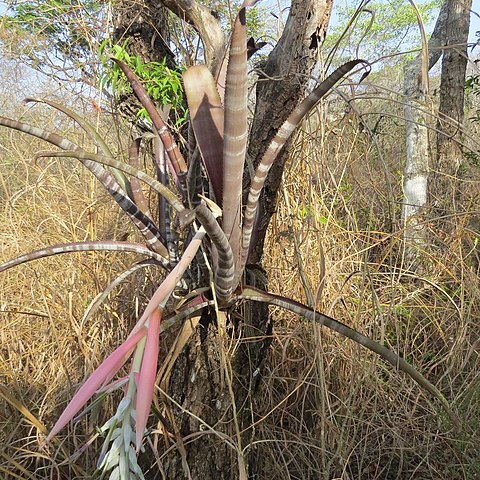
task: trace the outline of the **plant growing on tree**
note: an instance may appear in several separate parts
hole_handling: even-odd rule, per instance
[[[168,68],[165,58],[162,62],[153,62],[143,63],[140,57],[130,55],[127,50],[128,38],[122,45],[112,44],[106,39],[101,44],[98,52],[103,71],[100,81],[101,88],[109,88],[117,98],[131,94],[131,86],[117,63],[110,59],[121,61],[132,70],[142,83],[148,95],[156,105],[169,106],[174,110],[178,117],[176,121],[177,126],[186,121],[187,113],[183,100],[182,77],[178,71]],[[137,113],[137,117],[148,119],[148,113],[144,107]]]
[[[280,128],[254,171],[244,209],[242,205],[242,180],[247,150],[247,57],[246,8],[255,4],[255,0],[246,0],[240,9],[233,27],[227,61],[223,63],[216,78],[204,65],[189,67],[182,76],[188,105],[192,132],[187,159],[182,154],[165,121],[155,108],[146,88],[127,62],[114,58],[115,64],[120,68],[151,119],[155,130],[164,145],[171,180],[158,181],[137,168],[140,140],[134,140],[129,151],[129,164],[115,159],[108,146],[91,125],[75,113],[50,101],[33,99],[28,100],[46,103],[72,117],[90,136],[99,148],[99,153],[89,152],[65,138],[15,120],[0,117],[0,124],[46,140],[61,150],[38,152],[37,157],[75,157],[95,175],[144,236],[145,244],[112,241],[80,242],[50,247],[18,257],[0,266],[1,271],[31,260],[68,252],[94,250],[131,251],[144,254],[165,270],[166,274],[128,337],[95,371],[74,396],[52,429],[46,440],[51,441],[85,406],[93,396],[125,387],[125,393],[115,415],[100,429],[106,436],[99,463],[103,476],[111,470],[110,478],[144,478],[135,458],[141,449],[155,386],[160,333],[174,323],[195,316],[206,307],[213,307],[217,313],[220,327],[226,320],[226,313],[244,300],[276,305],[337,332],[378,354],[396,368],[408,374],[422,387],[439,400],[455,425],[458,421],[441,392],[409,364],[392,351],[342,323],[291,299],[256,289],[242,283],[248,254],[259,216],[258,203],[267,175],[292,133],[314,106],[346,75],[358,66],[368,67],[367,62],[358,59],[350,61],[335,70],[300,102]],[[138,181],[144,182],[160,196],[159,209],[164,209],[163,223],[157,224],[147,209]],[[132,355],[130,374],[125,378],[114,378]],[[121,281],[150,262],[141,262],[125,272],[115,282]],[[240,478],[246,478],[245,464],[239,452]],[[193,262],[201,248],[205,255],[205,262]],[[175,184],[176,192],[169,187]],[[225,88],[218,88],[220,82]]]

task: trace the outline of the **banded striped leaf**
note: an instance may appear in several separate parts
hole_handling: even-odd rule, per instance
[[[96,129],[86,120],[82,116],[60,104],[46,99],[30,98],[30,97],[23,100],[27,103],[33,102],[38,103],[43,103],[62,112],[71,118],[81,126],[100,149],[105,156],[112,158],[114,157],[110,149]],[[123,190],[131,197],[131,188],[128,181],[123,172],[113,169],[112,173]]]
[[[258,201],[270,169],[284,146],[299,124],[312,109],[321,99],[324,95],[328,93],[339,80],[359,64],[369,65],[363,60],[356,59],[346,63],[338,68],[314,89],[294,110],[280,128],[268,147],[263,156],[255,171],[255,175],[251,183],[244,215],[245,215],[242,234],[242,241],[241,264],[240,268],[236,270],[236,277],[233,285],[237,285],[243,268],[246,262],[249,250],[251,238],[258,206]]]
[[[107,191],[111,194],[122,210],[124,210],[145,238],[149,245],[167,259],[168,253],[166,247],[163,245],[161,236],[156,226],[143,213],[128,196],[113,177],[102,167],[96,159],[88,158],[88,153],[71,141],[57,134],[48,132],[36,127],[4,117],[0,116],[0,125],[6,126],[31,135],[44,140],[64,150],[63,156],[69,151],[74,153],[73,157],[77,158],[100,182]],[[112,159],[108,160],[114,164],[109,165],[117,168],[125,164]],[[49,152],[49,156],[56,156],[58,152]]]
[[[214,304],[213,300],[207,300],[202,296],[200,295],[193,300],[194,301],[188,303],[188,304],[165,316],[161,323],[160,330],[160,334],[166,330],[180,321],[186,319],[205,308],[215,305]]]
[[[233,253],[227,238],[217,221],[214,215],[206,205],[202,203],[195,208],[196,217],[204,228],[211,241],[216,250],[213,255],[214,259],[214,272],[215,292],[217,297],[218,303],[222,306],[227,303],[231,296],[233,290],[234,268],[234,262]]]
[[[139,179],[135,176],[132,175],[130,181],[132,193],[132,197],[135,203],[139,209],[145,213],[145,215],[151,219],[153,218],[149,208],[148,203],[143,192]],[[141,143],[141,138],[134,139],[129,148],[129,162],[132,167],[139,170],[139,155]],[[162,235],[163,239],[166,236]]]
[[[255,5],[256,1],[251,0],[244,2],[236,18],[233,28],[230,43],[226,77],[224,107],[225,111],[224,120],[223,167],[223,229],[230,243],[233,252],[237,275],[241,275],[239,271],[242,212],[241,204],[243,171],[245,161],[248,129],[247,124],[247,103],[248,99],[247,80],[247,45],[246,22],[246,7]]]
[[[395,368],[407,374],[419,385],[427,391],[440,402],[442,406],[449,416],[453,425],[459,428],[460,424],[457,416],[452,410],[444,395],[416,369],[393,351],[337,320],[291,299],[259,290],[253,287],[244,287],[236,299],[246,299],[278,306],[305,318],[328,328],[348,338],[379,355]]]
[[[186,209],[181,200],[172,191],[155,179],[144,172],[133,167],[123,162],[100,155],[87,152],[81,149],[75,150],[66,150],[62,152],[37,152],[36,157],[44,156],[59,157],[69,157],[76,158],[82,161],[87,161],[105,165],[111,166],[136,177],[148,185],[158,193],[164,197],[179,214],[182,213],[187,214]]]
[[[87,241],[85,242],[74,242],[56,245],[33,251],[10,260],[0,265],[0,272],[27,262],[55,255],[74,252],[97,251],[130,252],[145,255],[156,260],[167,269],[168,264],[165,258],[140,244],[128,242],[116,241]]]

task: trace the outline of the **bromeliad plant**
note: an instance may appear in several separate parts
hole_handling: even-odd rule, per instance
[[[138,169],[140,139],[133,142],[129,152],[129,164],[115,159],[108,146],[90,124],[74,112],[47,100],[26,99],[30,102],[42,102],[70,116],[89,134],[99,149],[99,153],[88,152],[66,138],[8,118],[0,117],[0,124],[32,135],[59,147],[59,151],[42,151],[36,155],[44,157],[74,157],[94,174],[143,235],[145,244],[112,241],[80,242],[53,246],[19,257],[0,266],[1,271],[31,260],[61,253],[97,250],[130,251],[143,254],[151,258],[127,270],[108,287],[107,292],[133,272],[152,263],[160,265],[167,273],[128,337],[94,372],[73,397],[47,437],[47,443],[80,412],[93,396],[125,387],[125,394],[114,416],[100,429],[107,435],[98,465],[104,474],[113,468],[110,478],[144,478],[135,458],[141,448],[154,391],[159,347],[159,333],[175,322],[187,318],[212,305],[219,311],[226,310],[244,300],[276,305],[337,332],[375,352],[396,368],[408,374],[422,387],[439,400],[455,424],[457,420],[441,392],[409,364],[390,350],[340,322],[293,300],[243,285],[242,280],[258,214],[258,201],[270,169],[285,144],[302,120],[333,86],[358,65],[368,66],[364,60],[353,60],[341,66],[316,87],[295,109],[280,128],[261,159],[256,163],[245,206],[242,205],[242,182],[247,146],[247,63],[246,8],[254,4],[255,0],[246,0],[238,13],[227,52],[228,56],[214,76],[205,65],[189,67],[182,76],[189,109],[192,134],[188,146],[188,162],[184,157],[165,121],[155,108],[144,87],[130,68],[119,59],[114,60],[126,76],[135,94],[147,111],[166,152],[155,165],[161,173],[167,165],[172,182],[166,175],[157,180]],[[144,182],[159,195],[160,223],[154,222],[138,182]],[[115,379],[116,375],[130,357],[133,357],[128,378]],[[179,302],[171,297],[175,289],[184,297]],[[206,261],[195,261],[201,247]],[[172,311],[160,323],[166,308]],[[94,306],[105,298],[105,293]],[[169,186],[175,185],[176,193]]]

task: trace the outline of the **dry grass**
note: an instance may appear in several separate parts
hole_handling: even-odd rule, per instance
[[[422,393],[413,382],[349,341],[276,310],[275,340],[264,380],[269,402],[258,406],[262,420],[258,424],[257,454],[268,459],[260,478],[425,479],[475,479],[480,471],[480,379],[479,356],[480,310],[479,263],[474,254],[476,233],[467,227],[466,215],[457,215],[448,248],[440,235],[421,255],[423,266],[407,264],[398,220],[401,197],[400,180],[389,173],[398,211],[389,216],[384,168],[374,151],[369,150],[368,139],[347,116],[320,130],[311,128],[298,137],[284,182],[283,198],[272,226],[266,260],[272,274],[271,289],[293,298],[315,303],[317,307],[389,346],[411,362],[443,391],[461,417],[463,432],[458,435],[453,434],[441,409]],[[387,172],[399,170],[394,161],[404,155],[398,143],[389,145]],[[478,194],[478,184],[465,193],[464,206],[474,205],[470,197]]]
[[[144,280],[137,277],[127,287],[115,289],[107,306],[88,322],[82,322],[85,309],[95,296],[135,259],[135,255],[85,253],[56,256],[21,266],[1,274],[0,315],[1,326],[0,375],[0,478],[24,478],[27,470],[35,473],[35,478],[50,478],[55,470],[70,472],[54,478],[82,478],[82,468],[70,466],[68,459],[85,440],[81,435],[73,439],[72,444],[64,444],[60,451],[38,449],[41,437],[21,409],[28,409],[32,418],[49,427],[66,404],[68,397],[112,348],[123,342],[125,333],[134,320],[135,304],[134,293]],[[125,235],[134,235],[110,200],[76,161],[32,161],[34,152],[45,147],[45,143],[33,141],[25,136],[2,129],[0,133],[1,167],[1,247],[0,262],[32,250],[55,244],[93,239],[119,239]],[[48,128],[58,127],[71,138],[85,144],[69,122],[61,124],[47,112],[37,108],[33,117],[26,120]],[[91,472],[95,461],[93,448],[79,464]],[[100,420],[94,415],[87,427],[90,433]]]
[[[401,143],[382,136],[385,166],[354,119],[346,116],[318,130],[314,117],[295,143],[265,253],[271,291],[312,304],[401,353],[442,390],[462,419],[463,432],[454,435],[443,411],[410,380],[355,344],[274,308],[274,339],[260,386],[262,394],[255,407],[257,413],[253,448],[259,461],[258,478],[293,479],[475,479],[480,471],[480,368],[478,363],[480,303],[479,269],[474,232],[463,214],[457,216],[450,238],[440,237],[424,253],[421,271],[406,263],[399,220],[401,193],[398,158],[403,158]],[[45,450],[39,448],[42,426],[50,427],[70,395],[109,351],[125,337],[147,276],[137,275],[129,284],[114,291],[107,305],[83,326],[82,317],[88,303],[133,260],[131,255],[97,254],[62,255],[15,268],[0,276],[0,387],[0,478],[88,478],[95,465],[99,445],[95,442],[77,459],[75,453],[113,409],[113,399],[67,434],[63,442]],[[112,204],[75,162],[31,161],[34,151],[45,147],[21,135],[1,130],[0,135],[1,261],[46,245],[97,238],[119,238],[130,231]],[[30,121],[59,128],[73,138],[82,134],[40,108]],[[467,193],[466,206],[470,205],[475,191]]]

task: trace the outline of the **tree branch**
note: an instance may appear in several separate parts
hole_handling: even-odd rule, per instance
[[[181,19],[192,25],[198,33],[204,45],[205,53],[205,62],[213,72],[222,59],[224,48],[224,36],[218,20],[212,11],[206,6],[200,4],[193,0],[162,0],[162,3]]]

